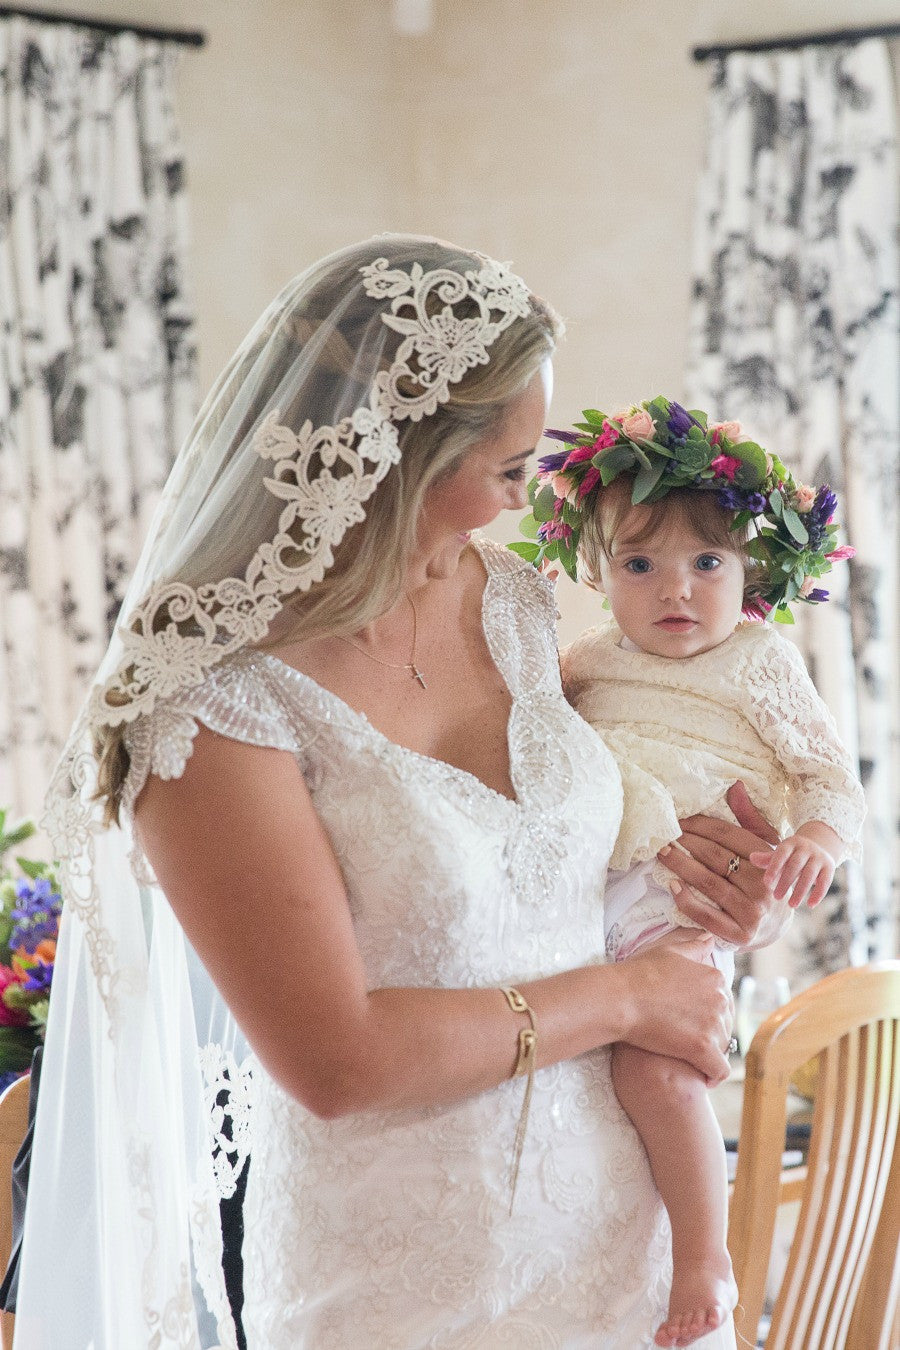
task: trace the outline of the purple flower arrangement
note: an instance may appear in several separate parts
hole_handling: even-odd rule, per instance
[[[765,567],[766,589],[747,614],[792,623],[792,602],[818,603],[828,599],[828,592],[814,584],[836,561],[853,557],[854,549],[837,545],[836,496],[827,485],[816,489],[797,482],[779,459],[743,435],[737,421],[713,422],[701,410],[690,410],[660,396],[610,416],[593,408],[585,410],[573,430],[546,430],[545,436],[563,443],[564,448],[539,458],[537,475],[529,485],[530,512],[520,524],[525,540],[510,545],[511,549],[538,566],[545,560],[559,561],[573,580],[577,580],[578,542],[585,512],[593,510],[598,494],[622,473],[633,477],[632,502],[652,504],[676,489],[715,491],[718,503],[733,516],[732,528],[752,526],[747,552]]]
[[[54,872],[49,865],[18,857],[15,874],[5,865],[4,854],[34,834],[34,824],[26,821],[7,831],[6,824],[7,812],[0,809],[0,1090],[29,1068],[33,1051],[43,1038],[48,1013],[62,903]]]

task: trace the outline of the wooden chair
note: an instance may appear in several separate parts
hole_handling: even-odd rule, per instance
[[[808,1162],[800,1196],[800,1213],[766,1342],[766,1350],[895,1350],[900,1269],[900,960],[840,971],[820,981],[770,1016],[757,1031],[747,1055],[738,1165],[730,1211],[728,1244],[741,1297],[734,1319],[739,1343],[756,1346],[777,1209],[781,1200],[781,1159],[785,1136],[787,1090],[792,1072],[818,1055],[818,1073]]]
[[[30,1076],[26,1075],[13,1082],[0,1096],[0,1279],[6,1270],[10,1258],[12,1242],[12,1198],[11,1187],[12,1167],[28,1127]],[[5,1350],[12,1346],[14,1318],[11,1313],[0,1311],[0,1345]]]

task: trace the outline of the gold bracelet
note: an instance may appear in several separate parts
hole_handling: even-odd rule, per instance
[[[531,1027],[519,1029],[516,1062],[512,1074],[513,1078],[523,1077],[527,1079],[521,1112],[515,1136],[511,1174],[510,1201],[510,1216],[512,1212],[514,1199],[527,1126],[532,1093],[537,1047],[536,1015],[523,996],[516,988],[504,986],[501,990],[512,1012],[527,1014]]]

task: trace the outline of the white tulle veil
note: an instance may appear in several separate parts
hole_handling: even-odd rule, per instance
[[[134,847],[129,811],[150,767],[142,738],[147,716],[236,650],[263,641],[287,601],[309,592],[325,578],[346,532],[364,519],[371,496],[401,459],[404,429],[439,410],[452,384],[489,359],[498,334],[529,313],[534,302],[524,284],[503,266],[465,250],[411,236],[384,236],[326,258],[289,284],[260,318],[214,386],[171,473],[104,661],[60,763],[48,799],[46,825],[60,864],[64,903],[36,1126],[16,1317],[16,1350],[196,1350],[237,1345],[223,1278],[219,1201],[233,1191],[252,1145],[248,1046]],[[116,736],[130,754],[119,825],[105,826],[95,747]]]

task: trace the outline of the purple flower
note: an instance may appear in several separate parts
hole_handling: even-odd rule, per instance
[[[62,907],[61,895],[53,890],[50,881],[45,878],[39,878],[33,881],[18,880],[15,887],[18,903],[11,912],[14,925],[9,941],[12,948],[24,947],[29,954],[33,953],[40,942],[46,938],[56,938],[58,931],[58,922]]]
[[[817,603],[829,600],[829,592],[822,588],[813,588],[804,598],[810,602]]]
[[[554,439],[571,444],[577,443],[579,437],[575,432],[552,429],[544,429],[543,433],[545,437]]]
[[[570,450],[564,450],[540,458],[538,462],[538,473],[542,475],[555,473],[561,470],[569,455]]]
[[[720,488],[717,492],[717,500],[723,508],[733,511],[747,510],[756,515],[762,513],[767,507],[767,498],[761,493],[741,489],[730,486]]]
[[[837,497],[827,484],[818,489],[811,511],[823,524],[829,524],[833,517],[837,506]]]
[[[53,973],[53,964],[38,960],[37,964],[29,971],[28,977],[21,987],[28,992],[37,993],[49,993],[51,988]]]
[[[804,518],[809,538],[807,548],[816,552],[821,546],[826,536],[826,527],[833,517],[837,504],[837,499],[835,494],[826,484],[818,489],[812,506]]]
[[[677,440],[682,440],[686,438],[690,429],[695,424],[695,420],[679,403],[671,402],[667,425],[668,429],[673,438]]]

